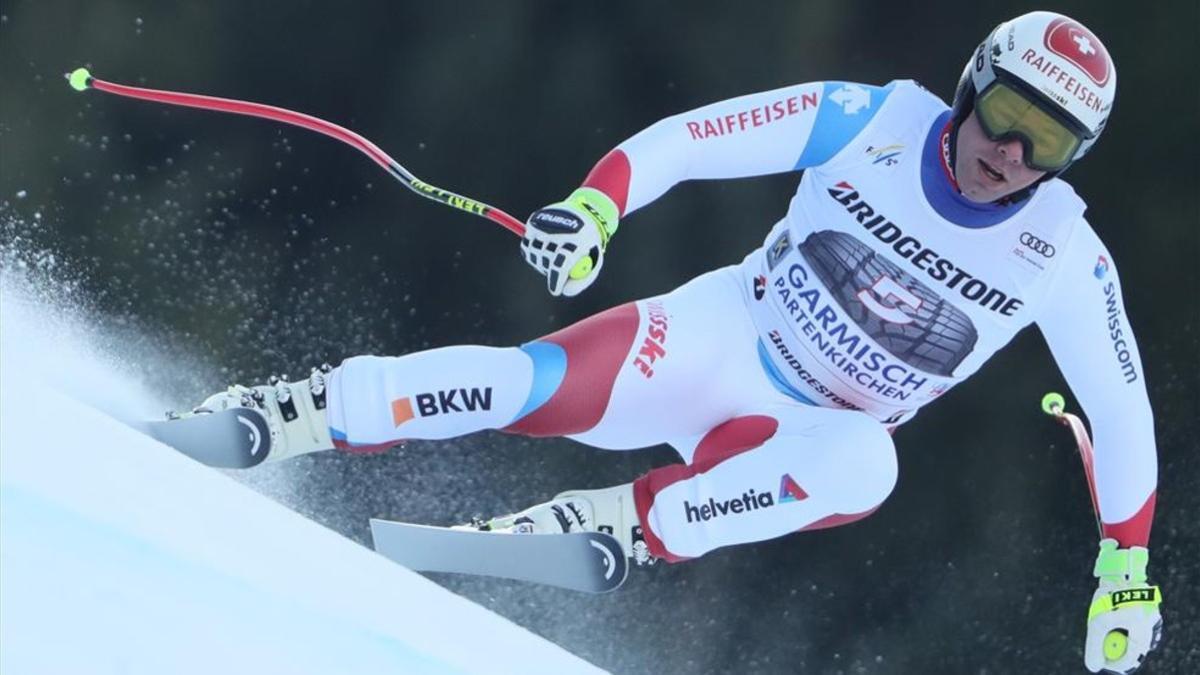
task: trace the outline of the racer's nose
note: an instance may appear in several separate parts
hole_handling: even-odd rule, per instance
[[[1024,149],[1021,143],[1018,139],[1013,138],[997,142],[997,149],[1006,162],[1017,166],[1023,162],[1023,155]]]

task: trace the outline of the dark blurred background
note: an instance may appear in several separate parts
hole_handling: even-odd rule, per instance
[[[71,268],[98,328],[132,335],[168,360],[127,356],[173,405],[186,406],[232,381],[259,382],[270,372],[306,373],[309,365],[362,353],[396,354],[453,343],[516,344],[618,303],[669,290],[701,272],[740,260],[784,212],[798,175],[682,185],[624,222],[599,282],[580,299],[554,300],[517,255],[516,239],[498,227],[412,195],[351,148],[311,133],[262,121],[72,92],[61,74],[84,64],[99,78],[274,103],[337,121],[371,138],[421,178],[521,214],[568,194],[609,147],[664,116],[720,99],[803,81],[837,78],[878,84],[910,77],[947,99],[973,46],[1001,19],[1043,6],[1026,3],[924,3],[918,10],[871,2],[655,3],[619,2],[70,2],[0,1],[0,198],[6,239],[55,252]],[[1030,329],[979,373],[896,434],[902,471],[896,492],[875,516],[852,526],[719,551],[686,564],[635,571],[623,592],[595,598],[513,582],[445,577],[437,580],[614,672],[1079,673],[1096,540],[1086,485],[1068,434],[1037,411],[1042,392],[1065,387],[1038,333]],[[1164,589],[1165,640],[1146,672],[1200,673],[1198,474],[1194,460],[1200,410],[1197,160],[1200,89],[1195,48],[1200,4],[1056,2],[1102,37],[1118,64],[1120,92],[1104,140],[1066,176],[1090,205],[1089,219],[1116,256],[1157,419],[1161,479],[1150,574]],[[608,454],[564,440],[531,440],[488,433],[448,442],[417,442],[377,458],[321,453],[236,476],[315,520],[368,545],[370,516],[443,524],[523,507],[567,488],[609,486],[675,459],[667,448]]]

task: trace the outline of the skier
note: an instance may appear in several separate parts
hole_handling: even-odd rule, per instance
[[[385,449],[406,439],[445,439],[488,428],[535,436],[565,436],[596,447],[620,451],[668,442],[684,460],[617,487],[567,492],[522,512],[479,523],[479,527],[517,532],[608,531],[637,563],[687,560],[717,548],[849,523],[875,511],[894,487],[898,466],[890,432],[970,375],[1023,328],[1036,322],[1094,427],[1095,487],[1104,536],[1094,570],[1099,584],[1088,612],[1085,660],[1088,669],[1133,672],[1161,634],[1158,588],[1146,585],[1147,548],[1157,481],[1156,447],[1141,361],[1125,312],[1114,259],[1082,216],[1086,205],[1058,175],[1090,150],[1103,130],[1115,97],[1116,73],[1104,45],[1081,23],[1051,12],[1032,12],[999,24],[967,62],[951,107],[910,80],[879,87],[845,82],[807,83],[728,100],[661,120],[622,143],[599,161],[578,191],[530,215],[520,251],[557,296],[575,296],[595,282],[619,222],[684,180],[730,178],[805,170],[786,215],[742,263],[705,274],[667,294],[616,307],[519,347],[451,346],[398,357],[357,356],[296,383],[275,381],[255,388],[235,386],[204,401],[201,411],[253,405],[266,415],[274,438],[271,460],[335,447],[361,452]],[[1125,653],[1105,641],[1114,631],[1128,637]]]

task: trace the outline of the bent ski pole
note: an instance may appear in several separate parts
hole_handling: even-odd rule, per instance
[[[1098,529],[1103,538],[1103,527],[1101,523],[1094,473],[1094,453],[1091,440],[1083,421],[1077,416],[1065,411],[1065,400],[1061,394],[1050,392],[1043,397],[1041,404],[1043,412],[1052,416],[1071,430],[1084,468]]]
[[[523,223],[504,211],[479,201],[431,185],[420,180],[372,142],[355,132],[320,118],[278,107],[252,102],[179,92],[136,87],[95,79],[86,68],[79,68],[66,75],[71,87],[78,91],[93,89],[119,96],[175,105],[263,118],[300,127],[332,137],[361,151],[412,191],[434,201],[496,222],[519,236],[523,236],[525,228]]]

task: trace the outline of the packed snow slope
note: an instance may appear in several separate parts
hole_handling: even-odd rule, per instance
[[[79,355],[51,339],[35,339],[48,323],[35,326],[39,309],[5,293],[2,318],[3,358],[0,367],[0,601],[0,671],[7,673],[531,673],[583,673],[600,671],[549,642],[261,496],[224,475],[180,456],[43,378],[47,363]],[[80,372],[73,386],[103,404],[136,395],[109,372]]]

